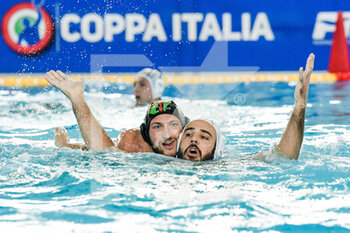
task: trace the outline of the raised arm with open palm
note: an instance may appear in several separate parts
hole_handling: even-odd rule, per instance
[[[294,108],[286,129],[282,136],[280,141],[278,145],[282,153],[293,159],[298,159],[300,149],[302,144],[304,131],[305,112],[307,101],[309,85],[311,74],[313,70],[314,66],[314,62],[315,56],[311,53],[308,58],[306,66],[304,72],[302,66],[299,70],[299,80],[296,86],[294,95],[295,103]]]
[[[114,147],[114,143],[91,112],[84,98],[84,94],[85,86],[84,80],[76,81],[73,80],[60,71],[55,72],[51,70],[50,72],[47,72],[45,78],[49,83],[57,88],[70,99],[80,130],[85,142],[90,149],[95,150],[102,150]]]

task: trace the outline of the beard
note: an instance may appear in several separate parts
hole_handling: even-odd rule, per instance
[[[185,157],[186,152],[188,151],[190,147],[194,147],[197,148],[199,155],[199,157],[200,159],[202,154],[200,149],[195,145],[192,144],[186,148],[185,151],[182,151],[180,146],[179,150],[177,152],[177,154],[176,154],[178,158],[189,160],[189,159]]]
[[[175,157],[176,155],[176,151],[172,152],[171,152],[168,150],[164,150],[161,146],[162,143],[159,143],[159,145],[154,145],[156,144],[152,143],[152,148],[155,153],[162,154],[166,156],[168,156]],[[175,148],[176,150],[176,145],[177,141],[173,138],[170,138],[164,141],[164,142],[168,140],[174,140]],[[169,154],[166,154],[167,153]]]
[[[163,151],[157,147],[154,147],[154,145],[152,145],[152,148],[154,152],[159,154],[163,154]]]
[[[211,160],[215,159],[214,158],[214,156],[215,146],[214,148],[211,152],[206,154],[202,157],[202,153],[200,149],[199,149],[197,145],[192,144],[186,148],[185,151],[182,151],[180,147],[178,151],[177,150],[177,154],[176,154],[178,158],[189,160],[191,160],[186,157],[186,154],[190,147],[196,147],[198,151],[199,155],[200,161]]]

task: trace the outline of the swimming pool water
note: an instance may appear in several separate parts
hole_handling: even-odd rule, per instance
[[[247,83],[235,84],[223,92],[220,86],[179,86],[169,90],[186,115],[193,119],[198,116],[216,120],[226,137],[226,155],[213,161],[195,163],[150,153],[88,152],[55,147],[53,140],[55,126],[65,126],[72,141],[82,141],[69,101],[54,88],[12,89],[0,88],[0,227],[8,232],[350,232],[350,226],[350,152],[350,82],[333,84],[312,84],[310,88],[303,145],[298,162],[275,157],[269,162],[243,159],[264,150],[268,150],[277,143],[287,123],[292,109],[294,87],[292,83]],[[132,86],[109,85],[96,88],[95,84],[89,84],[86,99],[96,117],[114,139],[124,129],[138,127],[142,121],[147,107],[133,108]],[[235,94],[241,94],[245,98],[243,102],[235,103]],[[206,91],[209,87],[215,95],[210,95]]]

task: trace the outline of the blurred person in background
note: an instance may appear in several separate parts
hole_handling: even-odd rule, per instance
[[[158,101],[160,100],[164,90],[165,85],[164,84],[162,73],[157,70],[149,68],[145,68],[136,74],[136,78],[134,84],[134,92],[136,104],[136,106],[141,106],[149,104],[153,101]]]

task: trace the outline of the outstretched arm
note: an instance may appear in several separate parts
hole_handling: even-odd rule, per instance
[[[278,149],[284,154],[290,158],[297,160],[298,158],[303,139],[304,130],[305,112],[307,101],[310,77],[314,67],[314,62],[315,56],[311,53],[308,58],[304,73],[302,66],[299,70],[299,80],[296,86],[294,95],[295,101],[294,108],[286,129],[282,136],[280,141],[278,145]]]
[[[304,73],[302,66],[299,70],[299,80],[296,86],[294,95],[295,101],[294,108],[286,129],[282,136],[280,141],[278,145],[274,148],[274,152],[281,153],[285,155],[289,158],[297,160],[298,158],[303,139],[304,130],[305,110],[307,102],[309,83],[312,71],[314,66],[314,61],[315,57],[312,53],[308,56],[306,67]],[[270,152],[262,152],[251,157],[251,158],[256,159],[266,159]]]
[[[79,126],[80,130],[85,142],[90,149],[95,150],[102,150],[114,147],[114,143],[100,124],[93,115],[90,110],[84,98],[83,91],[84,93],[85,85],[84,80],[77,81],[73,81],[70,77],[66,76],[63,72],[59,71],[56,72],[51,70],[50,72],[47,72],[45,78],[49,83],[57,88],[64,94],[68,97],[72,104],[73,110]]]

